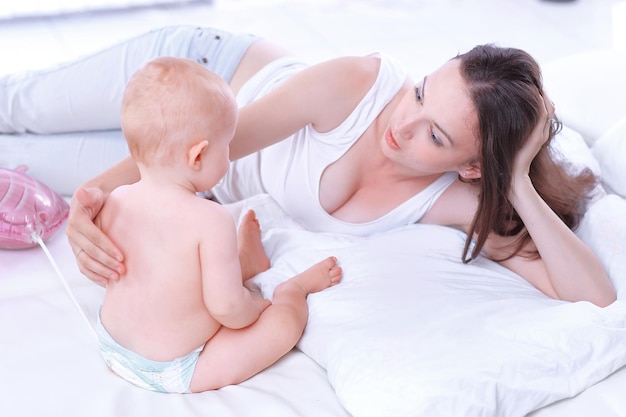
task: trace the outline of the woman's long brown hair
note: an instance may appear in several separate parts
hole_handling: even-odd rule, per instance
[[[508,257],[499,260],[507,259],[521,252],[530,237],[522,221],[509,201],[508,196],[511,185],[513,163],[518,151],[522,148],[539,119],[543,93],[541,74],[537,62],[526,52],[513,48],[503,48],[488,44],[478,46],[456,58],[461,61],[461,72],[478,115],[478,132],[481,166],[479,205],[469,230],[463,253],[463,262],[469,262],[479,255],[489,234],[493,232],[502,236],[518,236]],[[529,176],[537,192],[566,225],[572,229],[577,226],[582,215],[581,203],[590,196],[591,191],[596,182],[596,177],[588,168],[576,175],[570,175],[563,164],[557,161],[548,146],[543,146],[530,166]],[[561,127],[559,122],[557,128],[551,129],[549,143]],[[522,255],[537,258],[538,254],[535,250]]]

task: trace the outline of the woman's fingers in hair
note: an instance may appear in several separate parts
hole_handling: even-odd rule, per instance
[[[548,94],[544,92],[543,97],[544,107],[546,111],[546,114],[548,118],[554,118],[556,117],[555,112],[556,110],[554,102],[549,98]]]
[[[556,110],[554,102],[549,98],[548,94],[544,92],[542,96],[543,105],[541,111],[538,124],[543,126],[543,136],[542,134],[543,144],[545,144],[555,134],[560,130],[560,123],[557,118],[556,114]]]

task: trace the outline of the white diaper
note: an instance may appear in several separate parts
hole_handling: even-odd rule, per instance
[[[113,372],[134,385],[149,390],[170,393],[190,393],[189,387],[200,352],[204,349],[204,344],[185,356],[166,362],[150,360],[122,346],[115,341],[106,330],[98,317],[97,331],[100,351],[106,363]]]

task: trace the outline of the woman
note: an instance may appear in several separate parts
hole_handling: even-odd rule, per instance
[[[386,56],[342,57],[307,67],[288,57],[286,52],[264,40],[207,29],[172,27],[150,33],[83,60],[43,73],[16,76],[4,81],[4,92],[13,104],[12,112],[0,107],[0,130],[49,132],[119,127],[119,100],[128,77],[144,62],[158,55],[173,55],[194,59],[221,75],[238,95],[242,107],[231,149],[231,171],[213,191],[219,201],[226,203],[260,192],[268,192],[289,215],[309,229],[367,235],[417,221],[454,227],[467,233],[464,262],[483,255],[514,271],[550,297],[572,301],[586,300],[603,307],[615,301],[615,292],[599,260],[572,231],[580,216],[579,205],[596,181],[589,172],[571,178],[552,159],[546,145],[560,127],[554,119],[554,107],[543,92],[538,64],[524,51],[483,45],[452,59],[417,83],[410,80],[401,68]],[[67,233],[81,271],[92,280],[103,284],[123,273],[123,254],[92,223],[108,193],[119,185],[138,181],[138,170],[128,158],[82,186],[73,197]],[[89,94],[85,86],[97,89]]]

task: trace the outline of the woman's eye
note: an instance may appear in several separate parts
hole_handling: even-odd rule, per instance
[[[419,86],[415,86],[414,88],[415,92],[415,96],[417,101],[420,102],[422,101],[422,94]]]
[[[430,137],[433,143],[438,146],[443,146],[443,142],[439,139],[434,131],[431,131],[430,133]]]

